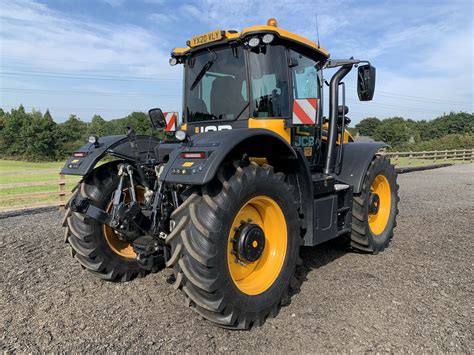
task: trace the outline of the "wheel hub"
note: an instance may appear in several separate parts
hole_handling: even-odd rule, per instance
[[[377,214],[379,210],[380,204],[380,198],[378,194],[376,193],[370,193],[369,198],[368,209],[369,207],[369,214]]]
[[[260,226],[256,224],[247,222],[242,222],[236,231],[233,242],[233,250],[238,259],[244,262],[255,262],[261,257],[264,250],[265,244],[265,236],[264,232]]]

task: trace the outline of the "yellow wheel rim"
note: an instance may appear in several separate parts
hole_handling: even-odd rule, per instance
[[[235,217],[230,230],[228,240],[228,267],[233,281],[240,291],[248,295],[256,295],[264,292],[275,282],[283,266],[285,259],[287,247],[287,227],[284,215],[280,207],[272,198],[265,196],[258,196],[249,200],[240,210]],[[233,252],[233,239],[235,235],[235,229],[240,226],[242,220],[246,222],[249,220],[257,225],[262,229],[265,235],[265,246],[262,254],[259,259],[254,262],[241,262]]]
[[[136,254],[133,249],[132,243],[127,241],[121,240],[119,237],[110,226],[103,224],[102,227],[104,237],[111,250],[116,254],[122,257],[129,259],[135,259],[137,255]],[[140,186],[136,188],[137,201],[141,202],[144,201],[144,188]],[[125,203],[129,203],[131,200],[128,188],[123,190],[125,194],[124,201]],[[106,212],[110,212],[112,208],[112,203],[111,201],[107,207]]]
[[[385,229],[389,220],[390,213],[391,209],[391,190],[389,182],[387,178],[383,175],[377,175],[374,180],[370,188],[370,192],[378,195],[379,199],[378,200],[377,213],[369,213],[368,218],[369,225],[371,232],[375,235],[380,235]]]

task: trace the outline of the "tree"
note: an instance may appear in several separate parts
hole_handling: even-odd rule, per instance
[[[362,120],[357,124],[356,123],[355,127],[357,131],[360,135],[373,137],[374,134],[376,130],[380,125],[382,121],[379,119],[375,117],[369,117]]]
[[[103,119],[100,115],[94,115],[91,120],[91,122],[88,128],[89,135],[96,135],[101,136],[108,135],[111,129],[110,128],[108,122]]]
[[[376,140],[380,140],[385,142],[393,147],[407,142],[410,138],[412,133],[409,128],[406,122],[403,118],[399,117],[394,117],[383,120],[379,126],[376,129],[372,137]]]
[[[48,109],[44,116],[38,111],[34,111],[30,114],[31,118],[31,124],[26,127],[24,135],[25,143],[25,155],[28,160],[55,160],[57,152],[58,144],[56,137],[57,125],[52,118]]]
[[[72,153],[76,149],[86,143],[87,137],[87,124],[82,121],[75,115],[70,115],[68,119],[63,123],[58,126],[58,142],[60,142],[58,153],[58,157],[64,157]]]
[[[474,133],[474,115],[471,113],[461,112],[457,113],[451,112],[439,117],[429,122],[429,124],[426,130],[423,135],[424,140],[428,139],[439,138],[449,134],[459,134]]]
[[[11,109],[11,112],[4,115],[4,126],[1,132],[2,136],[2,144],[4,145],[3,156],[10,157],[8,156],[24,157],[26,149],[25,138],[25,134],[27,129],[30,124],[31,119],[30,115],[25,112],[24,108],[21,104],[17,109]]]

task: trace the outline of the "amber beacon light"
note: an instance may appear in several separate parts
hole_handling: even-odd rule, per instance
[[[268,18],[267,24],[268,26],[277,27],[278,27],[277,24],[277,20],[274,18],[270,18],[269,20]]]

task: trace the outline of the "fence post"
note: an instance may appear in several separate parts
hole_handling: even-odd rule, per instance
[[[471,149],[470,161],[471,163],[474,162],[474,149]]]
[[[65,178],[63,174],[59,174],[59,210],[64,210],[65,204],[65,194],[64,187],[66,183]]]
[[[412,162],[413,152],[410,151],[410,153],[408,159],[408,165],[411,165]]]
[[[448,151],[446,149],[444,152],[444,160],[446,163],[448,155]]]

